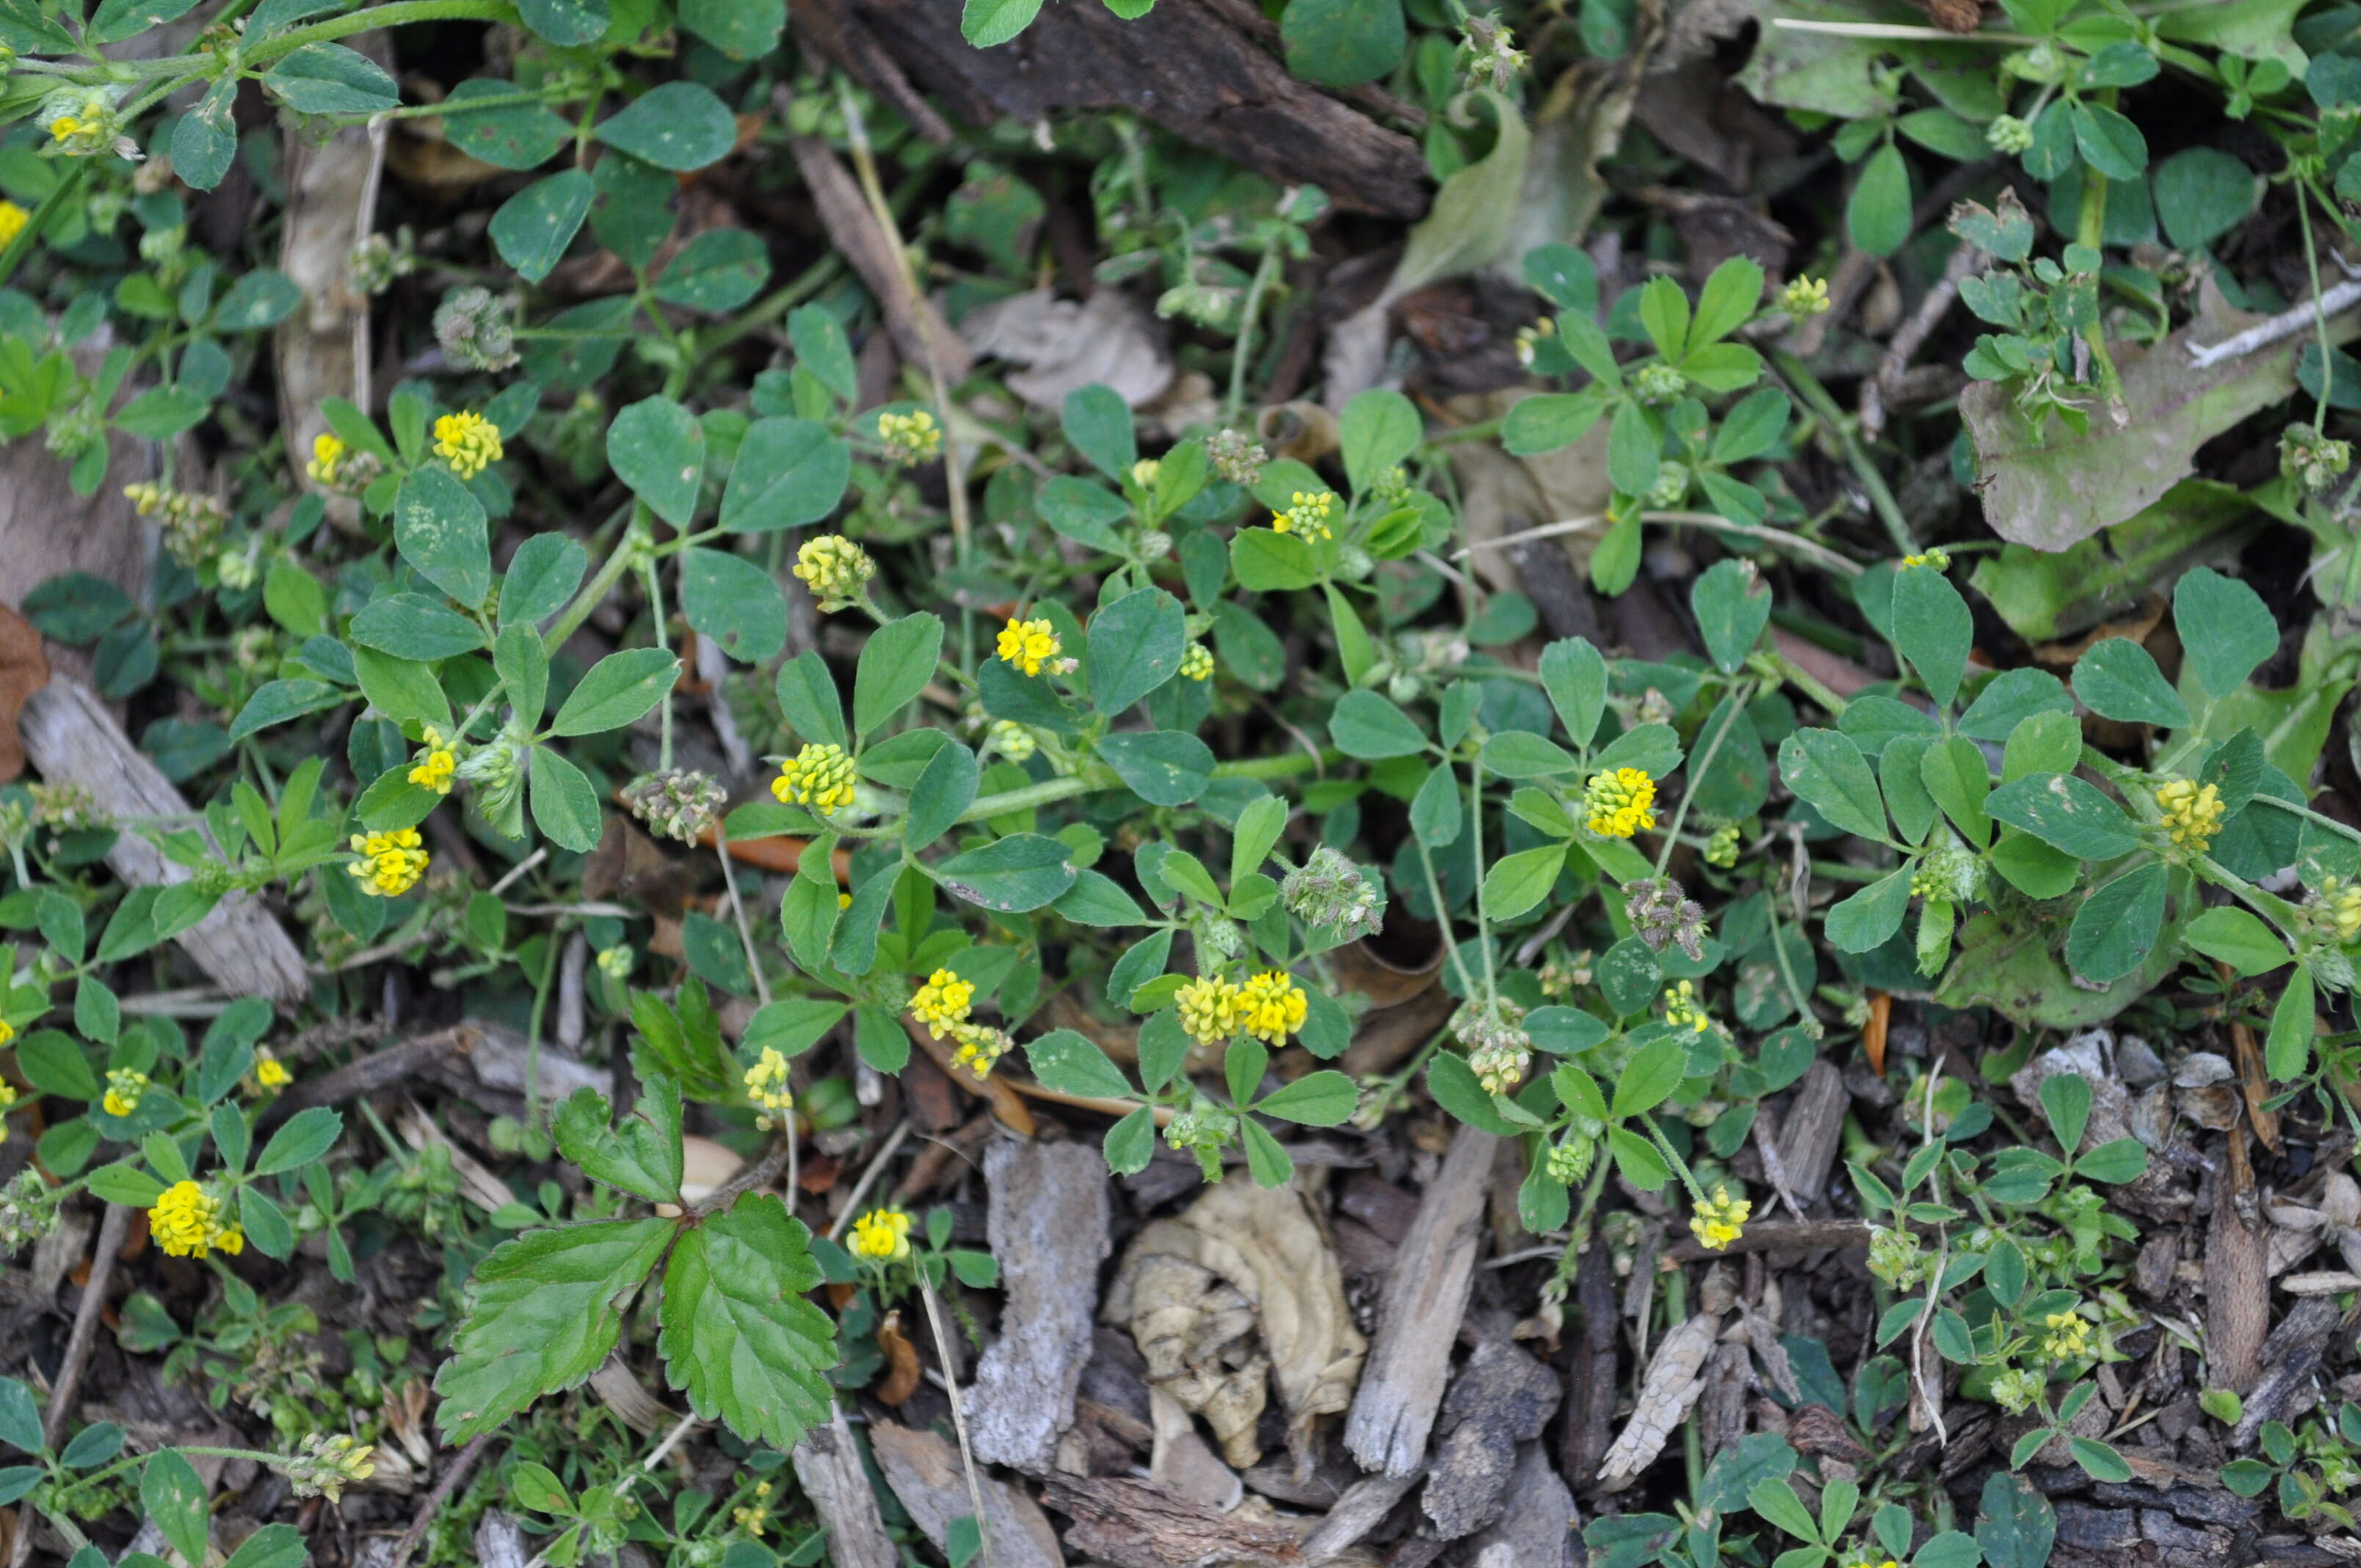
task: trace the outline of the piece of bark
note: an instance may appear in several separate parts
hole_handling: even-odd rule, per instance
[[[2229,1134],[2224,1165],[2215,1187],[2203,1257],[2203,1277],[2206,1303],[2206,1340],[2213,1383],[2244,1394],[2253,1387],[2262,1368],[2261,1353],[2268,1324],[2268,1224],[2240,1210],[2253,1205],[2253,1179],[2245,1147],[2245,1129],[2234,1125]]]
[[[1808,1207],[1819,1205],[1839,1146],[1848,1098],[1840,1070],[1825,1059],[1816,1059],[1807,1070],[1780,1126],[1779,1152],[1794,1197]]]
[[[988,1150],[984,1162],[991,1249],[1000,1263],[1005,1298],[999,1334],[978,1363],[969,1404],[970,1437],[978,1459],[1041,1475],[1050,1467],[1060,1435],[1073,1424],[1076,1387],[1092,1354],[1098,1268],[1109,1250],[1110,1183],[1104,1160],[1095,1146],[1081,1144],[1047,1145],[1004,1142]]]
[[[903,262],[860,187],[822,137],[790,137],[788,147],[831,242],[879,303],[894,343],[907,365],[939,373],[947,386],[961,381],[973,370],[972,354],[928,300],[917,291]]]
[[[1283,1526],[1225,1514],[1148,1483],[1125,1477],[1079,1477],[1059,1475],[1049,1477],[1045,1501],[1073,1520],[1066,1540],[1078,1554],[1121,1568],[1200,1568],[1213,1563],[1249,1563],[1288,1568],[1303,1562],[1294,1531]]]
[[[1708,1248],[1693,1237],[1681,1240],[1665,1248],[1664,1257],[1675,1263],[1692,1263],[1722,1256],[1765,1251],[1865,1247],[1871,1239],[1872,1228],[1860,1222],[1807,1220],[1797,1222],[1763,1221],[1749,1223],[1741,1236],[1719,1248]]]
[[[532,1554],[520,1524],[512,1516],[496,1508],[487,1510],[480,1519],[474,1537],[478,1568],[524,1568]],[[884,1568],[884,1565],[863,1565],[863,1568]]]
[[[1655,1459],[1705,1389],[1703,1369],[1718,1333],[1721,1315],[1702,1310],[1675,1326],[1659,1344],[1644,1374],[1631,1418],[1607,1453],[1599,1476],[1606,1490],[1616,1491],[1629,1486]]]
[[[468,1055],[482,1041],[485,1025],[465,1019],[458,1024],[415,1036],[358,1058],[342,1067],[302,1080],[280,1093],[256,1118],[257,1130],[266,1131],[298,1111],[320,1105],[332,1105],[424,1076],[450,1057]]]
[[[1485,1188],[1500,1139],[1465,1125],[1459,1129],[1436,1179],[1424,1194],[1417,1220],[1400,1250],[1381,1303],[1380,1325],[1345,1423],[1346,1448],[1364,1468],[1403,1476],[1420,1466],[1443,1396],[1455,1329],[1466,1309],[1478,1242]]]
[[[26,757],[16,726],[24,701],[49,681],[51,673],[39,632],[14,609],[0,603],[0,783],[14,780],[22,773]]]
[[[1316,184],[1341,207],[1401,218],[1419,217],[1429,204],[1428,169],[1415,140],[1382,126],[1293,75],[1255,39],[1204,0],[1170,0],[1129,21],[1095,4],[1052,5],[1016,39],[985,51],[971,48],[959,30],[963,0],[793,0],[798,28],[815,38],[840,40],[839,64],[885,92],[866,49],[841,43],[856,30],[874,39],[920,90],[937,94],[955,116],[974,125],[1045,123],[1061,111],[1125,110],[1283,183]]]
[[[835,1568],[897,1568],[899,1553],[884,1529],[877,1501],[843,1410],[837,1408],[829,1424],[812,1428],[790,1455],[799,1485],[813,1505],[828,1541],[829,1560]]]
[[[2259,1356],[2262,1374],[2244,1393],[2242,1417],[2231,1435],[2232,1447],[2245,1449],[2253,1444],[2263,1424],[2271,1421],[2290,1422],[2318,1397],[2312,1382],[2321,1365],[2326,1345],[2341,1317],[2334,1299],[2310,1296],[2297,1301],[2262,1346]]]
[[[1604,1237],[1594,1236],[1580,1260],[1575,1294],[1582,1313],[1581,1332],[1569,1340],[1568,1400],[1571,1409],[1561,1438],[1563,1472],[1587,1486],[1595,1480],[1610,1442],[1619,1381],[1618,1323],[1611,1249]]]
[[[1488,1340],[1477,1345],[1452,1386],[1441,1413],[1446,1433],[1438,1445],[1421,1505],[1439,1538],[1452,1541],[1477,1530],[1500,1515],[1511,1473],[1517,1468],[1520,1445],[1535,1440],[1557,1409],[1563,1394],[1557,1381],[1542,1363],[1508,1342]]]
[[[18,731],[27,755],[47,782],[84,785],[98,809],[114,818],[184,816],[192,808],[172,784],[134,744],[95,694],[77,681],[60,675],[27,699],[19,716]],[[310,990],[302,955],[264,905],[249,894],[233,892],[177,941],[214,982],[235,996],[258,995],[283,1004],[301,1001]],[[128,830],[118,834],[105,859],[115,874],[131,886],[164,886],[185,881],[191,874],[142,837]]]
[[[946,1548],[950,1523],[975,1514],[960,1455],[953,1443],[931,1431],[876,1420],[870,1426],[872,1449],[887,1483],[918,1528],[939,1549]],[[979,1477],[984,1509],[983,1526],[989,1539],[994,1568],[1064,1568],[1056,1534],[1040,1508],[1022,1491],[985,1475]]]
[[[1301,1547],[1307,1568],[1341,1557],[1378,1527],[1418,1481],[1420,1472],[1400,1476],[1375,1475],[1363,1477],[1346,1488]]]
[[[1573,1568],[1580,1559],[1574,1534],[1580,1526],[1580,1512],[1565,1482],[1549,1464],[1544,1444],[1532,1442],[1522,1445],[1507,1490],[1505,1512],[1470,1541],[1476,1559],[1500,1546],[1509,1549],[1516,1568]]]

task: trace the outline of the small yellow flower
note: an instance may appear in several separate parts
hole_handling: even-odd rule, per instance
[[[16,1104],[19,1095],[15,1088],[4,1080],[0,1080],[0,1116],[5,1116],[5,1113]],[[9,1134],[5,1119],[0,1119],[0,1143],[5,1143]]]
[[[127,1068],[109,1069],[106,1075],[106,1087],[101,1106],[108,1114],[119,1117],[128,1117],[137,1110],[149,1080],[145,1073]]]
[[[1710,1027],[1710,1019],[1697,997],[1692,981],[1684,978],[1664,991],[1661,1000],[1664,1023],[1678,1028],[1685,1028],[1697,1034],[1706,1033]]]
[[[1717,1184],[1710,1197],[1697,1203],[1689,1226],[1700,1243],[1708,1249],[1719,1251],[1741,1237],[1743,1225],[1751,1216],[1752,1203],[1746,1200],[1730,1198],[1726,1185]]]
[[[412,828],[390,832],[351,836],[348,846],[359,858],[346,868],[360,883],[360,889],[366,895],[392,897],[407,893],[418,881],[429,865],[430,854],[423,849],[420,834]]]
[[[500,429],[477,412],[466,411],[439,417],[434,424],[435,454],[445,459],[457,477],[470,479],[504,455]]]
[[[1044,664],[1059,657],[1062,644],[1047,619],[1026,620],[1011,618],[997,637],[996,656],[1027,676],[1038,675]]]
[[[2200,855],[2205,852],[2221,826],[2225,809],[2217,786],[2209,784],[2200,786],[2186,779],[2172,779],[2155,789],[2155,797],[2172,843]]]
[[[806,584],[823,609],[834,609],[855,601],[875,572],[874,563],[862,548],[843,536],[832,534],[810,539],[800,544],[792,575]]]
[[[1202,682],[1210,679],[1215,671],[1215,659],[1211,651],[1202,642],[1191,641],[1187,645],[1179,667],[1180,675],[1193,681]]]
[[[1888,1558],[1881,1563],[1866,1560],[1862,1560],[1850,1565],[1850,1568],[1899,1568],[1894,1559]]]
[[[2043,1352],[2053,1361],[2063,1362],[2087,1354],[2091,1349],[2088,1322],[2075,1312],[2045,1314],[2044,1324],[2049,1332],[2043,1341]]]
[[[1556,335],[1554,319],[1545,317],[1519,330],[1515,335],[1515,352],[1521,367],[1531,368],[1535,362],[1539,344],[1542,340]]]
[[[620,981],[629,978],[635,961],[634,950],[627,944],[617,944],[598,951],[595,961],[601,973]]]
[[[972,1023],[961,1022],[950,1025],[950,1033],[957,1043],[953,1052],[954,1065],[970,1068],[978,1078],[988,1077],[994,1066],[1014,1045],[1014,1039],[1002,1030]]]
[[[1822,314],[1830,308],[1828,285],[1823,278],[1797,277],[1784,286],[1778,297],[1779,307],[1789,315],[1799,320]]]
[[[1180,1023],[1190,1036],[1201,1046],[1228,1039],[1236,1032],[1240,1021],[1241,988],[1218,979],[1201,977],[1180,987],[1175,995]]]
[[[831,744],[807,744],[796,757],[783,763],[780,776],[772,783],[772,793],[780,803],[808,806],[824,818],[855,801],[852,761],[841,746]]]
[[[254,1070],[257,1083],[265,1091],[273,1091],[282,1089],[292,1082],[292,1075],[287,1066],[267,1048],[258,1048]]]
[[[878,418],[877,434],[892,461],[908,467],[935,457],[940,451],[943,433],[931,413],[922,408],[907,414],[883,412]]]
[[[1275,516],[1271,527],[1277,532],[1297,534],[1310,541],[1326,541],[1334,535],[1329,521],[1338,500],[1333,492],[1323,490],[1316,492],[1293,492],[1290,508]]]
[[[1237,988],[1235,1005],[1240,1027],[1268,1046],[1282,1045],[1289,1034],[1301,1030],[1308,1015],[1307,995],[1284,970],[1269,970],[1251,977]]]
[[[908,1007],[912,1015],[928,1028],[931,1037],[938,1040],[970,1016],[974,989],[972,982],[962,980],[950,969],[937,969],[914,993]]]
[[[59,116],[50,122],[49,128],[53,138],[60,143],[68,141],[82,132],[84,128],[83,123],[76,116],[69,115]]]
[[[1703,852],[1703,858],[1708,865],[1720,869],[1729,869],[1737,865],[1741,837],[1737,824],[1726,824],[1714,831],[1709,838]]]
[[[763,1112],[774,1115],[792,1109],[795,1102],[788,1089],[789,1062],[775,1047],[764,1047],[755,1066],[746,1069],[742,1080],[750,1100]],[[767,1115],[762,1119],[765,1127],[770,1124]]]
[[[316,483],[325,486],[333,486],[337,482],[338,467],[347,450],[345,443],[333,433],[323,432],[315,435],[313,444],[313,457],[306,469],[307,477]]]
[[[238,1225],[221,1223],[222,1202],[196,1181],[184,1179],[165,1190],[148,1212],[150,1234],[168,1255],[203,1258],[216,1249],[234,1255],[243,1252],[243,1234]]]
[[[408,772],[407,780],[411,784],[429,790],[439,795],[447,795],[450,792],[456,769],[456,754],[439,730],[432,726],[426,726],[423,735],[423,749],[416,764]]]
[[[2361,936],[2361,883],[2347,884],[2333,875],[2323,879],[2321,892],[2323,904],[2328,910],[2340,941],[2351,942]],[[0,1035],[0,1043],[5,1043],[7,1035]]]
[[[1938,548],[1920,554],[1908,555],[1902,558],[1898,565],[1904,569],[1918,567],[1932,567],[1938,571],[1948,571],[1950,565],[1950,559],[1947,552]]]
[[[860,1216],[853,1222],[850,1249],[856,1257],[881,1263],[898,1261],[909,1255],[909,1234],[913,1221],[907,1212],[892,1209],[878,1209]]]
[[[1652,808],[1656,794],[1655,781],[1642,770],[1627,767],[1593,775],[1586,790],[1584,805],[1588,830],[1606,838],[1629,839],[1641,831],[1653,831],[1657,824]]]
[[[1020,763],[1033,756],[1038,749],[1038,740],[1029,729],[1015,721],[1003,719],[994,721],[989,731],[988,743],[1010,762]]]
[[[29,220],[29,214],[13,202],[0,200],[0,248],[12,244],[24,230]]]
[[[1142,490],[1152,490],[1160,471],[1160,461],[1153,458],[1143,458],[1134,463],[1129,471],[1132,479]]]
[[[5,1046],[16,1037],[16,1028],[5,1019],[0,1019],[0,1046]]]
[[[762,1480],[753,1489],[752,1505],[733,1508],[732,1520],[752,1536],[760,1539],[765,1534],[769,1519],[768,1500],[773,1491],[772,1483]]]

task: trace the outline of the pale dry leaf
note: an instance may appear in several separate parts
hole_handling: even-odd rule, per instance
[[[968,313],[958,326],[961,337],[976,355],[1005,359],[1027,367],[1005,377],[1008,389],[1038,409],[1060,411],[1068,394],[1087,385],[1104,384],[1135,408],[1153,400],[1171,386],[1175,371],[1158,323],[1120,291],[1102,287],[1085,303],[1059,299],[1049,290],[1032,291],[991,302]]]
[[[1606,1490],[1616,1491],[1629,1486],[1660,1453],[1704,1390],[1703,1368],[1716,1341],[1721,1320],[1719,1314],[1697,1313],[1674,1328],[1659,1344],[1644,1374],[1631,1417],[1611,1445],[1601,1465],[1600,1479]]]

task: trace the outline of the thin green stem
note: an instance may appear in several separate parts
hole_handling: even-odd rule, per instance
[[[1920,547],[1889,487],[1846,421],[1836,401],[1799,356],[1787,350],[1772,348],[1767,355],[1775,372],[1839,442],[1847,460],[1899,553],[1905,556],[1920,554]]]

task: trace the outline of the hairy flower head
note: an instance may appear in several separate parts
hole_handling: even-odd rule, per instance
[[[799,546],[792,575],[806,584],[824,609],[836,609],[855,601],[875,572],[874,562],[861,546],[841,535],[829,534],[807,540]]]
[[[1191,1038],[1202,1046],[1229,1039],[1236,1031],[1240,1022],[1240,987],[1216,978],[1200,977],[1180,987],[1175,994],[1179,1019]]]
[[[808,806],[824,818],[855,800],[852,761],[842,747],[829,742],[805,745],[796,757],[783,762],[780,776],[772,782],[772,793],[780,803]]]
[[[943,431],[929,411],[922,409],[906,414],[888,411],[879,414],[877,434],[892,460],[906,467],[930,459],[940,452]]]
[[[2162,814],[2162,823],[2173,843],[2198,854],[2204,854],[2220,828],[2226,809],[2217,786],[2210,783],[2201,786],[2187,779],[2172,779],[2157,787],[2154,798]]]
[[[1657,793],[1653,777],[1640,769],[1625,767],[1593,774],[1587,786],[1583,804],[1588,830],[1606,838],[1629,839],[1642,831],[1653,831],[1657,824],[1652,808]]]
[[[464,411],[438,417],[434,427],[435,454],[445,460],[455,474],[463,480],[471,478],[505,455],[500,428],[477,412]]]

